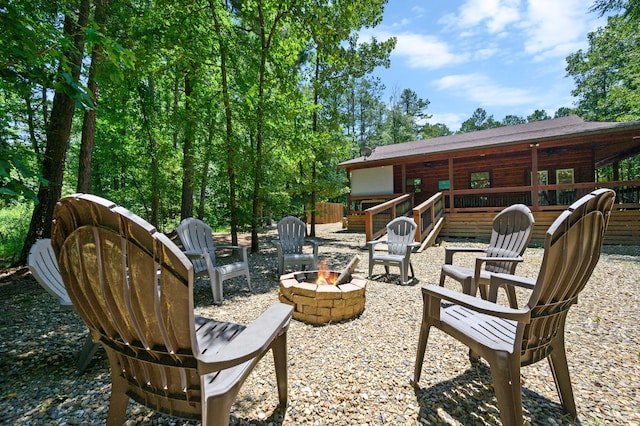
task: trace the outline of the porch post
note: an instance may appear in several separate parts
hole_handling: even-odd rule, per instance
[[[453,157],[449,156],[448,160],[449,176],[449,202],[450,210],[451,212],[455,212],[454,198],[453,190],[454,192],[454,180]]]
[[[531,181],[532,187],[531,195],[532,203],[532,211],[538,211],[539,207],[539,203],[538,196],[539,192],[538,171],[538,157],[537,155],[539,143],[529,144],[532,149],[532,183]]]

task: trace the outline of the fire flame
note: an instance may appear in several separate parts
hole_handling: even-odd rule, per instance
[[[317,277],[314,283],[317,284],[322,284],[335,285],[337,278],[336,274],[331,273],[325,260],[320,260],[318,267],[318,272]]]

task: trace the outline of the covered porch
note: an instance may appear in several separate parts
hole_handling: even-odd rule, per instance
[[[443,219],[439,235],[457,238],[488,238],[493,215],[505,207],[517,203],[528,205],[537,219],[532,242],[539,240],[548,226],[562,210],[579,198],[596,188],[606,187],[616,190],[616,202],[605,244],[640,245],[640,172],[624,163],[640,153],[640,122],[620,123],[597,123],[585,122],[576,116],[562,118],[376,148],[370,155],[345,162],[339,165],[347,170],[352,190],[348,200],[348,229],[355,232],[365,232],[367,239],[377,237],[384,224],[398,215],[412,216],[423,230]],[[415,238],[422,240],[429,234],[422,233]]]

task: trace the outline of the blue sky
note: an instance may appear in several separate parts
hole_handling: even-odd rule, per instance
[[[393,35],[398,38],[397,45],[391,56],[390,69],[378,68],[374,73],[386,86],[385,103],[395,91],[398,95],[405,87],[415,91],[418,96],[431,102],[427,112],[433,115],[431,123],[442,122],[455,132],[477,107],[483,108],[498,121],[510,113],[525,117],[537,109],[545,109],[550,116],[561,106],[573,107],[575,100],[570,93],[574,86],[573,78],[566,77],[566,57],[580,49],[588,49],[587,34],[606,24],[606,19],[588,11],[594,0],[389,0],[385,8],[383,23],[361,33],[361,39],[367,39],[372,35],[382,41]]]

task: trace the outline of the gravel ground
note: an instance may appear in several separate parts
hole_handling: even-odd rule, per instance
[[[473,242],[445,241],[412,256],[417,279],[405,286],[397,284],[399,271],[392,269],[390,276],[374,275],[367,286],[365,311],[358,317],[342,323],[314,326],[293,320],[289,330],[289,405],[285,412],[276,410],[277,397],[272,357],[264,358],[244,385],[232,410],[231,423],[238,425],[333,425],[438,424],[491,425],[500,423],[487,363],[469,364],[466,348],[436,329],[430,335],[419,390],[408,384],[413,370],[422,306],[420,286],[438,281],[445,245],[481,245]],[[639,305],[640,247],[607,247],[578,305],[569,314],[566,336],[569,364],[579,417],[572,421],[562,411],[548,364],[543,362],[522,369],[524,417],[532,425],[580,424],[585,425],[623,424],[640,425],[640,314]],[[76,356],[84,341],[85,329],[77,314],[62,310],[37,284],[26,268],[0,272],[0,421],[4,424],[45,425],[105,424],[111,385],[105,353],[100,349],[91,367],[82,375],[75,374]],[[213,305],[208,281],[196,281],[195,292],[197,314],[247,324],[278,299],[275,250],[269,242],[275,235],[273,230],[261,237],[261,253],[250,256],[254,293],[247,292],[245,280],[235,279],[225,283],[225,300],[221,306]],[[341,231],[337,225],[318,226],[318,237],[322,242],[320,253],[334,269],[342,269],[356,253],[361,259],[357,273],[366,276],[368,265],[363,235]],[[191,423],[157,414],[131,402],[125,424],[170,425]],[[542,249],[528,248],[518,274],[534,277],[541,262]],[[458,261],[471,264],[473,258],[461,256]],[[381,266],[375,266],[374,274],[385,272]]]

